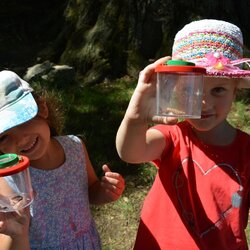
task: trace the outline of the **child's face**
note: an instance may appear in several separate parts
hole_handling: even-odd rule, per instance
[[[36,160],[41,158],[46,152],[49,144],[50,136],[50,130],[46,120],[38,116],[25,123],[11,129],[1,134],[0,135],[0,152],[5,153],[14,153],[27,156],[31,160]]]
[[[236,81],[231,79],[226,78],[206,77],[205,78],[203,95],[202,108],[201,119],[197,119],[193,120],[189,119],[189,123],[198,131],[208,131],[216,127],[226,120],[228,113],[230,112],[231,106],[235,98],[236,92]]]

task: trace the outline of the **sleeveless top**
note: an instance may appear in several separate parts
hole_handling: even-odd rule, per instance
[[[65,154],[65,162],[59,168],[52,170],[43,170],[30,167],[31,178],[33,189],[36,194],[33,202],[30,207],[31,215],[30,236],[30,246],[32,250],[39,249],[53,250],[57,249],[64,250],[81,250],[85,249],[90,250],[94,249],[96,250],[101,249],[100,239],[89,207],[88,186],[86,164],[81,141],[78,137],[71,135],[66,136],[60,136],[55,138],[63,147]]]

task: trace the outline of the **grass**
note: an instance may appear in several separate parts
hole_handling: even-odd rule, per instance
[[[234,103],[234,104],[231,112],[230,112],[228,120],[229,120],[231,124],[238,128],[239,128],[248,133],[250,133],[250,105],[248,102],[240,100],[239,100]]]
[[[92,207],[92,211],[97,225],[98,230],[101,236],[103,247],[104,250],[113,250],[117,249],[122,250],[132,249],[135,239],[137,228],[139,221],[141,206],[143,200],[148,190],[149,185],[145,184],[146,185],[138,184],[137,180],[134,179],[137,177],[133,176],[126,176],[126,189],[121,199],[114,203],[105,205],[101,207]]]
[[[107,82],[93,86],[87,86],[76,88],[74,93],[74,98],[71,102],[68,109],[68,114],[66,122],[66,133],[82,134],[86,140],[86,144],[92,162],[95,167],[98,174],[101,174],[101,165],[104,163],[108,163],[115,170],[126,174],[127,172],[126,164],[120,161],[115,148],[115,138],[117,130],[123,117],[128,104],[129,97],[130,97],[135,86],[134,82],[131,83],[130,79],[122,78],[115,83]],[[130,168],[129,172],[136,172],[136,170],[131,170]]]
[[[115,138],[118,127],[123,117],[129,101],[136,84],[132,79],[126,77],[114,82],[107,82],[94,86],[74,86],[69,91],[62,93],[64,101],[68,109],[68,113],[66,123],[66,133],[80,134],[84,135],[90,158],[98,175],[102,175],[101,166],[104,163],[108,163],[113,170],[123,174],[126,181],[126,188],[122,197],[115,203],[91,207],[102,241],[104,250],[131,250],[133,246],[139,221],[139,217],[142,203],[153,181],[156,170],[152,165],[148,164],[134,165],[125,163],[120,160],[116,152],[115,145]],[[229,121],[234,125],[249,133],[250,133],[250,107],[248,98],[250,92],[240,92],[239,97],[233,106],[232,111],[229,116]],[[246,231],[250,243],[250,224]]]

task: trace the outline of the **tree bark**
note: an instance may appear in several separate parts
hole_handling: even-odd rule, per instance
[[[0,30],[1,35],[0,44],[0,62],[3,68],[8,68],[23,72],[28,66],[48,60],[58,64],[67,64],[75,68],[79,79],[86,84],[95,84],[107,79],[113,79],[128,74],[132,76],[137,76],[139,71],[150,61],[165,55],[170,55],[173,39],[177,31],[192,20],[207,18],[219,19],[232,22],[242,29],[244,39],[246,55],[250,55],[247,49],[250,45],[250,24],[248,16],[250,12],[250,2],[242,0],[219,0],[202,1],[192,0],[188,1],[180,0],[89,0],[45,0],[41,1],[25,0],[1,0],[0,5],[0,19],[1,23]]]

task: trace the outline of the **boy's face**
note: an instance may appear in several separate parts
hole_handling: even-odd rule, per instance
[[[226,120],[228,113],[230,112],[231,106],[235,98],[236,92],[236,88],[237,84],[235,80],[227,78],[205,77],[203,94],[201,119],[196,119],[194,120],[188,119],[189,123],[198,131],[208,131],[214,128]]]

